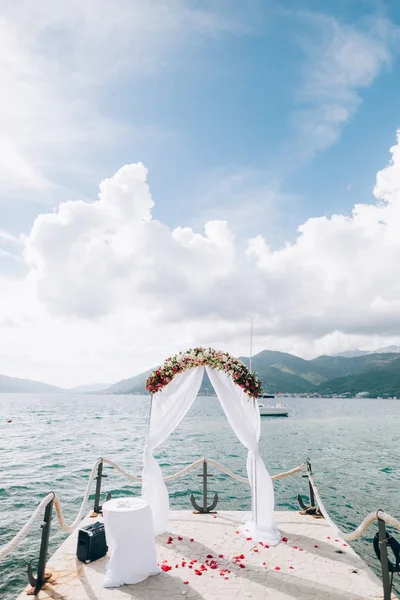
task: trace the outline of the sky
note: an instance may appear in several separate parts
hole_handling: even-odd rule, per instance
[[[166,356],[196,345],[210,345],[238,355],[248,354],[250,318],[254,323],[254,353],[266,348],[290,352],[306,358],[358,348],[373,349],[400,342],[400,3],[382,0],[248,0],[92,0],[57,3],[47,0],[0,0],[0,374],[35,379],[65,387],[96,382],[111,383],[161,363]]]

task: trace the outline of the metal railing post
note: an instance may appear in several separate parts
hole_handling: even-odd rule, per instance
[[[391,596],[391,585],[390,581],[388,564],[387,543],[386,525],[383,519],[378,518],[379,543],[380,551],[380,559],[381,565],[382,577],[384,596],[384,600],[390,600]]]
[[[46,567],[48,550],[50,531],[51,527],[52,513],[54,499],[45,507],[44,520],[41,526],[42,530],[41,541],[37,573],[37,578],[34,577],[31,562],[28,563],[28,578],[31,585],[32,589],[28,591],[28,595],[36,595],[42,587],[51,577],[51,573],[46,572]]]
[[[102,478],[107,476],[108,475],[103,475],[103,460],[102,458],[98,466],[96,481],[96,487],[95,494],[94,507],[93,511],[97,514],[101,512],[101,508],[102,508],[100,503],[101,487]]]
[[[310,506],[312,507],[316,507],[315,500],[314,491],[310,481],[308,477],[309,496],[310,500]],[[309,459],[307,459],[306,463],[307,469],[307,473],[311,474],[312,476],[312,470],[311,463]]]

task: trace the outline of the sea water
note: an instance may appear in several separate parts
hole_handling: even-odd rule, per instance
[[[61,497],[67,521],[72,522],[79,508],[93,463],[100,457],[108,457],[133,474],[140,474],[144,441],[146,436],[149,399],[143,396],[73,395],[1,395],[0,400],[0,547],[12,538],[27,520],[38,503],[52,489]],[[289,418],[262,417],[260,453],[271,474],[288,470],[310,457],[322,497],[333,519],[345,530],[354,529],[368,512],[381,508],[400,518],[400,401],[392,400],[283,398],[290,408]],[[199,397],[177,429],[156,453],[164,474],[172,474],[202,456],[216,459],[236,473],[245,475],[246,451],[234,435],[216,398]],[[12,600],[26,584],[26,566],[30,559],[36,568],[40,542],[40,519],[33,531],[16,551],[0,564],[0,600]],[[210,502],[216,490],[219,496],[218,510],[248,510],[250,497],[248,486],[221,475],[213,468],[209,468],[214,477],[208,481]],[[275,504],[279,510],[299,510],[296,497],[299,492],[307,499],[307,481],[297,475],[275,483]],[[172,508],[191,509],[189,497],[192,492],[201,504],[201,481],[194,472],[169,484]],[[114,497],[138,494],[141,490],[107,466],[108,478],[103,480],[103,493],[110,491]],[[378,572],[378,564],[372,549],[373,526],[365,539],[352,543],[353,548]],[[64,538],[54,516],[49,553],[54,551]]]

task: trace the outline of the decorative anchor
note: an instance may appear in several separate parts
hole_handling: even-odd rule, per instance
[[[301,495],[298,493],[297,499],[299,504],[302,509],[301,514],[314,516],[316,518],[323,518],[323,515],[320,513],[318,505],[315,501],[314,491],[311,484],[310,479],[308,482],[309,486],[309,490],[310,506],[307,506],[304,502]],[[307,458],[306,462],[307,474],[301,477],[308,479],[308,474],[312,475],[312,469],[310,460]]]
[[[203,463],[203,473],[197,476],[203,478],[203,507],[198,506],[196,502],[193,493],[190,499],[191,503],[194,508],[196,512],[204,514],[205,513],[209,513],[214,510],[218,502],[218,496],[215,492],[213,503],[209,506],[207,506],[207,478],[214,476],[207,472],[207,462],[204,458]]]

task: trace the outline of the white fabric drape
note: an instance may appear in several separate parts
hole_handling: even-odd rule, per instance
[[[247,470],[251,488],[252,506],[252,516],[245,526],[255,541],[261,541],[270,545],[277,544],[281,539],[273,521],[274,493],[272,480],[258,452],[258,443],[260,435],[260,416],[257,401],[249,397],[232,379],[229,373],[206,367],[207,373],[220,401],[228,421],[239,440],[248,449]],[[152,509],[155,535],[159,535],[167,530],[169,507],[169,497],[159,465],[153,456],[153,451],[167,439],[171,432],[175,429],[191,407],[200,389],[205,367],[196,367],[179,374],[159,392],[153,395],[147,441],[144,453],[142,496],[149,504]]]
[[[220,401],[228,421],[239,440],[248,449],[247,470],[251,488],[252,504],[252,519],[245,524],[254,540],[273,545],[277,544],[281,539],[273,520],[274,498],[273,483],[261,457],[258,452],[258,443],[260,435],[260,416],[257,401],[246,394],[240,386],[236,385],[230,375],[226,372],[213,369],[207,366],[207,373]]]
[[[159,465],[153,456],[153,451],[162,444],[179,424],[190,408],[199,392],[204,372],[204,367],[197,367],[176,375],[172,381],[159,392],[153,395],[152,399],[147,441],[144,453],[144,461],[142,489],[142,496],[149,504],[152,510],[155,535],[158,535],[166,531],[169,509],[169,497]]]

